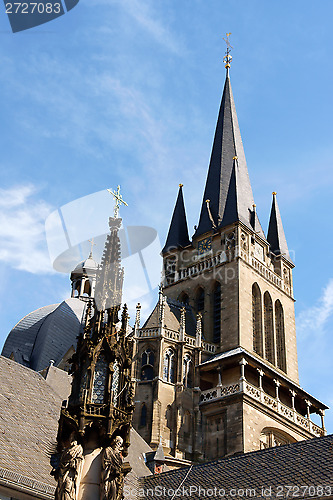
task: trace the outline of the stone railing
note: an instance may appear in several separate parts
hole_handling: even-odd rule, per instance
[[[147,329],[139,329],[139,338],[154,338],[158,337],[160,332],[159,328],[151,328]],[[176,341],[180,341],[181,337],[179,332],[167,329],[164,329],[164,333],[165,337]],[[202,341],[201,346],[204,352],[212,354],[216,353],[216,346],[207,342]],[[194,347],[196,346],[196,338],[186,335],[184,337],[185,344],[189,346]]]
[[[214,354],[216,351],[216,345],[208,343],[209,342],[202,342],[202,347],[204,351],[210,353]]]
[[[271,409],[287,419],[299,425],[312,434],[317,437],[325,436],[325,430],[314,423],[309,419],[299,414],[295,409],[291,408],[275,398],[269,395],[259,388],[254,386],[248,382],[244,380],[242,384],[239,383],[226,386],[219,386],[201,392],[200,400],[200,404],[209,402],[241,392],[262,403],[267,407]]]
[[[238,382],[237,384],[233,384],[228,386],[219,386],[212,389],[206,390],[201,392],[200,399],[200,403],[211,401],[240,392],[240,385]]]
[[[251,260],[252,266],[256,269],[258,273],[276,286],[282,290],[290,296],[292,296],[292,290],[290,286],[284,283],[284,282],[280,276],[270,269],[258,259],[252,256]]]
[[[291,421],[296,423],[317,437],[324,436],[326,431],[314,423],[309,419],[299,414],[295,409],[291,408],[283,403],[277,399],[267,394],[261,389],[252,385],[245,380],[243,389],[244,393],[256,400],[262,402],[266,406],[272,409],[287,419]]]
[[[175,275],[173,282],[174,283],[180,280],[194,276],[195,276],[206,270],[214,267],[227,261],[228,259],[225,252],[221,252],[205,260],[199,261],[192,265],[186,268],[180,269]]]

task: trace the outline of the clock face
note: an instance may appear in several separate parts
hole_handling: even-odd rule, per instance
[[[212,241],[211,237],[207,238],[206,238],[198,242],[198,254],[201,255],[211,250],[212,248]]]

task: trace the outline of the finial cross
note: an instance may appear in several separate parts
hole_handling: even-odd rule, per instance
[[[113,191],[109,189],[106,190],[115,198],[114,217],[115,219],[119,218],[119,213],[120,205],[122,202],[125,206],[129,206],[128,205],[123,199],[121,194],[120,193],[120,185],[118,185],[117,190],[118,191]]]
[[[93,246],[97,246],[96,245],[94,242],[94,238],[92,238],[88,240],[91,244],[90,254],[89,257],[92,257],[93,251]]]
[[[230,69],[230,64],[232,60],[232,56],[230,54],[232,48],[233,48],[230,43],[230,39],[229,38],[231,34],[231,31],[230,33],[226,33],[226,38],[223,38],[223,39],[226,43],[227,47],[225,55],[223,59],[223,60],[225,64],[225,68],[226,68],[228,72],[229,67]]]

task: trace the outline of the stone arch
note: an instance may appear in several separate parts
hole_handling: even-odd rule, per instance
[[[184,304],[188,305],[189,303],[189,295],[185,292],[183,290],[183,293],[182,291],[178,297],[178,301]]]
[[[263,346],[262,323],[262,301],[261,292],[258,284],[254,283],[252,287],[252,314],[253,336],[253,350],[259,355],[263,358]]]
[[[273,305],[271,297],[267,290],[264,295],[264,321],[265,343],[265,356],[266,360],[275,365],[275,355],[274,334],[273,311]]]
[[[152,351],[149,347],[144,350],[143,351],[141,355],[141,380],[153,380],[154,376],[154,370],[155,356],[153,351]]]
[[[171,348],[167,348],[164,353],[163,360],[163,380],[164,380],[171,383],[175,383],[176,361],[176,356],[174,350]]]
[[[286,353],[285,338],[284,315],[283,308],[280,300],[276,300],[275,305],[275,323],[276,341],[276,345],[277,365],[282,371],[286,372]]]
[[[284,431],[273,427],[266,427],[261,431],[260,438],[260,449],[262,449],[289,444],[296,442],[296,439]]]

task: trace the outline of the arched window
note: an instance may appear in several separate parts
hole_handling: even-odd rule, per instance
[[[175,383],[175,354],[173,350],[172,349],[168,349],[165,353],[164,357],[163,372],[163,379],[171,383]]]
[[[102,353],[98,358],[95,366],[93,386],[92,395],[92,403],[103,404],[104,402],[104,398],[106,381],[107,369],[107,363],[105,358]]]
[[[276,344],[277,362],[277,366],[286,373],[286,357],[285,340],[284,317],[283,308],[281,303],[278,299],[275,303],[275,315],[276,337]]]
[[[204,309],[204,305],[205,293],[203,289],[204,288],[199,288],[196,295],[196,312],[202,312]]]
[[[142,353],[141,372],[141,380],[153,380],[154,376],[154,353],[149,349],[148,349]]]
[[[179,301],[180,302],[187,305],[189,304],[189,297],[187,293],[183,292],[179,295],[178,299]]]
[[[221,337],[221,286],[219,282],[218,281],[215,285],[214,289],[213,298],[213,342],[216,343],[220,343]]]
[[[184,356],[183,365],[183,383],[185,387],[189,387],[189,388],[193,387],[193,365],[191,357],[188,353]]]
[[[83,295],[88,297],[89,296],[91,295],[91,286],[89,280],[86,280],[84,286]]]
[[[265,292],[264,297],[264,317],[265,339],[265,357],[270,363],[275,364],[275,351],[274,347],[273,314],[273,308],[271,296],[268,292]]]
[[[258,355],[263,356],[263,349],[262,326],[262,310],[261,293],[258,285],[255,283],[252,287],[252,311],[253,333],[253,349]]]
[[[141,427],[145,427],[147,423],[147,407],[145,403],[143,403],[141,407],[140,421],[140,425]]]

